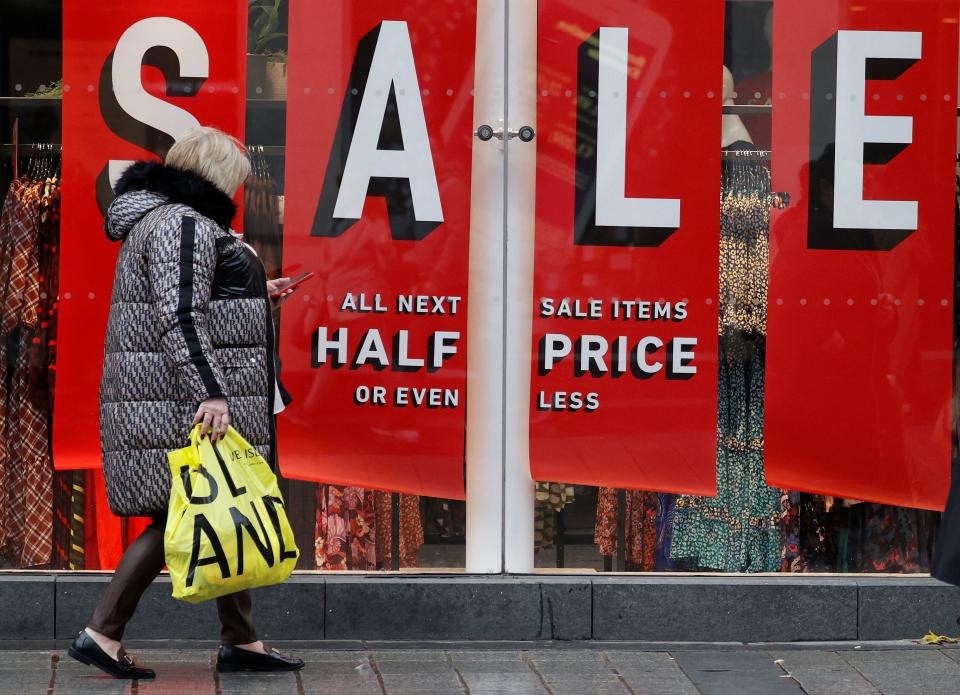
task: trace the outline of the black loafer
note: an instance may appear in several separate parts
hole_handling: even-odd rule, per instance
[[[118,654],[120,660],[115,660],[105,653],[85,630],[80,632],[69,649],[68,654],[73,658],[87,665],[93,665],[117,679],[153,679],[156,675],[152,669],[138,667],[121,646]]]
[[[267,654],[261,654],[229,645],[222,645],[219,650],[217,661],[217,670],[223,672],[246,671],[275,672],[285,672],[301,670],[304,666],[303,660],[284,656],[274,649],[270,649]]]

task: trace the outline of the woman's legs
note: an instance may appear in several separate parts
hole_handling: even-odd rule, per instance
[[[114,658],[126,625],[134,613],[143,593],[164,566],[163,533],[165,521],[164,516],[157,516],[136,540],[126,550],[88,625],[95,634],[90,634],[105,651]],[[102,644],[98,636],[106,639],[108,644]]]
[[[157,515],[146,529],[126,550],[88,625],[91,635],[101,648],[115,659],[127,622],[131,619],[144,592],[165,565],[163,541],[165,522],[165,515]],[[266,651],[257,639],[251,616],[252,601],[250,592],[245,590],[217,598],[217,605],[221,626],[221,644],[236,646],[259,652]]]
[[[218,611],[222,627],[221,634],[221,645],[217,658],[217,671],[292,671],[301,669],[304,665],[303,660],[284,656],[272,649],[269,653],[263,643],[257,639],[251,620],[251,596],[249,591],[246,590],[217,598]]]
[[[221,624],[221,643],[226,645],[239,646],[248,646],[257,642],[256,632],[252,623],[251,612],[252,605],[251,594],[247,589],[239,592],[217,598],[218,613]]]

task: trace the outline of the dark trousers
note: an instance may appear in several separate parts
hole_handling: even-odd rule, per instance
[[[150,526],[126,549],[118,566],[88,625],[92,629],[114,640],[121,640],[127,623],[133,615],[144,591],[165,565],[163,541],[165,516],[155,516]],[[230,645],[247,644],[257,641],[251,617],[251,596],[249,591],[245,590],[216,599],[221,626],[221,643]]]

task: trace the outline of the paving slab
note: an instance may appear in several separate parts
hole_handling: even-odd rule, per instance
[[[742,695],[802,695],[803,691],[768,655],[758,651],[726,652],[679,652],[674,655],[680,668],[703,695],[723,695],[731,693]]]
[[[473,660],[453,659],[453,665],[459,672],[465,676],[469,674],[486,674],[490,673],[505,674],[529,674],[531,671],[528,665],[523,661],[483,660]]]
[[[462,649],[460,650],[447,650],[447,654],[456,662],[471,660],[486,661],[523,661],[523,652],[519,650],[506,650],[502,651],[486,650],[470,650]]]
[[[424,661],[403,660],[399,662],[380,658],[376,662],[377,671],[384,675],[426,675],[431,674],[454,675],[454,666],[446,660]]]
[[[4,673],[0,678],[0,692],[21,693],[43,693],[47,692],[51,681],[51,673],[49,669],[45,671],[30,670],[19,673]]]
[[[465,692],[462,688],[454,689],[449,687],[429,686],[431,690],[423,690],[419,685],[415,685],[408,687],[392,687],[389,691],[390,695],[422,695],[427,692],[438,695],[461,695]],[[330,694],[331,690],[320,690],[319,693]],[[381,693],[386,692],[381,690]]]
[[[533,688],[542,687],[542,682],[535,673],[528,671],[524,673],[468,673],[462,674],[462,678],[472,692],[476,690],[487,690],[498,689],[502,692],[507,692],[514,687],[528,687]]]
[[[133,656],[137,657],[142,653],[149,659],[151,664],[163,663],[182,664],[186,663],[199,664],[206,667],[212,667],[215,662],[217,649],[138,649],[127,647],[127,651]]]
[[[51,666],[51,656],[50,652],[44,651],[15,651],[13,652],[4,652],[0,657],[0,678],[7,675],[12,672],[16,672],[26,670],[38,670],[48,672]]]
[[[941,695],[948,693],[960,693],[960,666],[954,662],[950,665],[932,665],[928,663],[891,663],[887,664],[879,662],[868,663],[862,662],[856,663],[851,662],[864,678],[885,695],[915,695],[921,692],[929,692]]]
[[[627,688],[619,678],[610,676],[601,678],[571,677],[545,680],[547,685],[556,695],[580,695],[584,693],[601,693],[605,695],[615,693],[619,695],[624,695],[629,692]]]
[[[678,668],[674,673],[647,673],[632,675],[623,675],[624,679],[630,687],[635,695],[701,695],[693,684]]]
[[[801,666],[791,667],[788,662],[785,667],[806,692],[827,695],[877,695],[881,692],[856,670],[848,665],[840,666]]]
[[[761,652],[749,651],[727,652],[701,651],[699,652],[685,652],[674,655],[677,663],[684,671],[696,670],[701,671],[774,672],[780,671],[772,658]]]
[[[677,665],[675,657],[669,653],[663,652],[639,652],[617,651],[604,651],[604,659],[609,665],[620,670],[656,670],[665,668],[676,669]]]
[[[151,658],[151,667],[157,669],[159,675],[156,680],[138,682],[136,691],[138,695],[144,694],[151,695],[183,695],[187,693],[207,694],[214,695],[217,691],[216,684],[212,670],[199,671],[195,664],[189,663],[174,664],[158,662]],[[60,692],[59,688],[54,692]]]
[[[583,695],[583,693],[591,693],[591,695],[626,695],[630,692],[620,680],[580,678],[572,678],[568,681],[548,682],[548,686],[554,695]]]
[[[419,688],[421,692],[455,692],[459,693],[463,692],[459,679],[453,671],[447,675],[433,674],[383,674],[382,679],[388,693]]]
[[[612,671],[610,665],[600,660],[576,660],[548,661],[538,660],[531,658],[529,663],[538,672],[546,676],[561,678],[565,675],[576,675],[581,674],[585,676],[591,674],[609,675]]]
[[[817,651],[773,649],[766,652],[773,660],[783,660],[787,667],[823,667],[836,666],[848,668],[849,664],[843,654],[833,651]]]
[[[526,651],[529,659],[535,661],[545,663],[566,662],[573,661],[583,663],[594,661],[605,663],[604,658],[604,652],[600,649],[579,649],[565,648],[559,649],[555,648],[553,649],[531,649]]]
[[[373,675],[374,673],[368,661],[363,658],[346,661],[326,661],[312,662],[310,665],[311,672],[328,676],[346,677],[353,676],[361,676],[368,673]]]
[[[922,664],[926,667],[945,666],[950,666],[957,663],[940,649],[910,649],[899,651],[882,651],[862,650],[839,652],[848,663],[855,664],[905,665],[912,666]]]
[[[296,692],[297,686],[297,679],[294,674],[286,673],[265,674],[253,673],[229,673],[227,674],[219,674],[217,681],[219,685],[217,692],[226,695],[274,695],[285,692]]]
[[[412,661],[435,661],[446,662],[448,659],[446,652],[440,649],[434,648],[431,649],[404,649],[372,650],[371,655],[378,661],[382,660],[395,661],[411,660]]]
[[[59,659],[55,675],[53,693],[60,693],[83,694],[109,695],[126,693],[130,684],[113,679],[94,668],[86,666],[69,658]],[[7,684],[2,684],[4,695],[25,692],[20,690],[7,690]],[[211,686],[210,692],[214,691]]]
[[[687,672],[688,676],[702,695],[731,695],[735,693],[739,695],[804,695],[804,691],[796,681],[785,676],[760,677],[755,673],[749,677],[733,672]]]
[[[308,668],[301,672],[300,681],[304,693],[322,693],[326,694],[337,693],[347,693],[351,695],[382,695],[383,691],[376,677],[365,678],[330,677],[310,673]],[[290,690],[289,694],[299,693],[299,690]],[[287,695],[281,691],[276,695]]]

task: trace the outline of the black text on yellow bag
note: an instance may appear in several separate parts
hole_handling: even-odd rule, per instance
[[[276,477],[263,457],[231,427],[224,438],[215,444],[208,438],[201,438],[198,424],[190,434],[190,446],[168,453],[172,484],[164,542],[166,561],[172,579],[173,597],[194,603],[250,588],[282,582],[291,574],[299,556]]]

